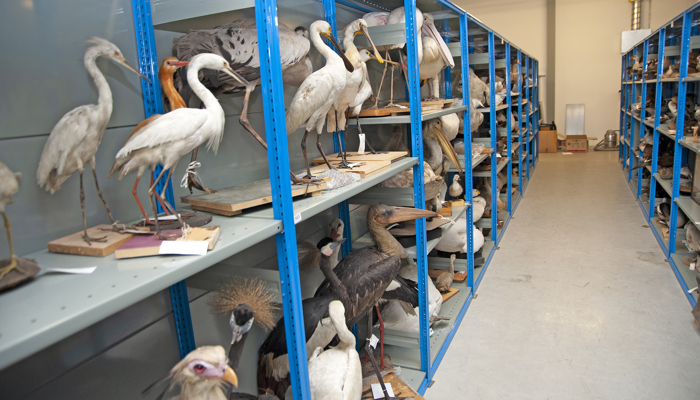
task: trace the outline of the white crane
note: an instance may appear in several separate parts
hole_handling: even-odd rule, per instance
[[[52,194],[59,190],[63,182],[78,170],[80,178],[80,197],[84,231],[83,238],[88,244],[93,240],[99,241],[105,238],[88,238],[84,203],[83,170],[85,163],[91,166],[98,195],[113,225],[115,222],[99,188],[95,168],[95,155],[112,113],[113,102],[110,88],[104,76],[96,65],[96,58],[107,57],[124,66],[144,79],[148,79],[128,63],[117,46],[102,38],[92,37],[87,42],[94,45],[87,49],[84,56],[84,65],[93,80],[98,91],[98,103],[80,106],[72,110],[63,116],[52,130],[42,152],[37,172],[38,186],[43,187]]]
[[[13,204],[13,195],[18,191],[21,181],[21,173],[13,173],[4,163],[0,162],[0,212],[3,216],[5,226],[7,231],[8,239],[8,243],[10,254],[10,262],[7,266],[0,268],[0,280],[11,271],[15,269],[23,273],[25,272],[19,267],[14,251],[11,234],[11,227],[10,222],[5,213],[7,204]]]
[[[345,49],[345,55],[355,69],[351,72],[346,72],[346,85],[337,100],[328,111],[327,120],[327,132],[339,135],[338,129],[344,130],[347,138],[346,116],[345,115],[348,108],[356,102],[356,98],[366,79],[368,79],[366,66],[354,42],[354,36],[360,33],[365,35],[374,50],[376,59],[382,64],[383,60],[379,54],[367,30],[367,23],[362,19],[356,19],[347,26],[344,31],[343,45]],[[347,151],[341,154],[342,161],[340,166],[344,168],[349,167],[346,158]],[[339,137],[338,142],[342,143]]]
[[[348,330],[345,319],[345,309],[341,301],[335,300],[328,305],[330,318],[341,344],[324,352],[322,347],[317,347],[312,354],[308,362],[311,398],[319,400],[324,399],[354,400],[362,398],[362,370],[359,355],[355,348],[356,341],[354,335]]]
[[[181,156],[193,150],[207,141],[207,149],[212,149],[216,153],[223,135],[225,118],[223,110],[215,97],[198,79],[199,70],[206,68],[226,72],[236,79],[242,79],[223,57],[213,54],[199,54],[190,61],[187,74],[188,83],[194,92],[204,103],[206,109],[181,108],[152,119],[133,135],[116,155],[109,177],[117,173],[120,180],[130,172],[137,171],[138,180],[147,168],[155,169],[157,164],[162,164],[163,169],[149,189],[149,199],[155,216],[157,234],[160,238],[160,228],[154,203],[151,198],[156,184],[162,177],[166,170],[170,170],[165,182],[166,186]],[[164,192],[159,194],[161,201],[172,213],[177,215],[174,208],[164,198]]]
[[[309,132],[315,129],[317,134],[317,146],[327,165],[331,167],[322,148],[321,139],[322,130],[326,115],[338,98],[346,86],[346,71],[353,72],[354,68],[342,51],[334,38],[329,24],[325,21],[315,21],[310,28],[310,36],[313,44],[326,60],[326,65],[306,78],[296,93],[286,113],[287,134],[291,134],[306,122],[305,132],[301,144],[307,171],[307,179],[311,179],[311,173],[306,150],[306,140]],[[321,40],[321,35],[329,39],[339,52],[334,51]]]

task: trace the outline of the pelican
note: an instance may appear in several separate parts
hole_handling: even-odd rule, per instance
[[[173,110],[186,107],[185,103],[180,95],[174,87],[173,82],[173,76],[177,69],[190,63],[186,61],[179,61],[174,57],[168,57],[163,60],[159,69],[158,76],[161,83],[161,87],[167,99],[170,110]],[[157,118],[162,114],[153,114],[147,119],[138,124],[130,134],[127,140],[127,142],[136,134],[142,132],[142,128]],[[136,179],[132,192],[146,223],[150,223],[150,219],[144,209],[137,194],[137,187],[140,177]],[[156,197],[157,201],[161,198]],[[151,181],[154,179],[151,175]]]
[[[442,236],[435,248],[440,251],[455,253],[457,252],[466,253],[467,249],[466,233],[468,228],[466,217],[462,217],[455,222],[453,227]],[[477,252],[484,245],[484,235],[471,223],[473,232],[473,252]]]
[[[306,122],[306,127],[301,146],[305,161],[307,172],[306,178],[311,180],[311,173],[306,150],[306,140],[309,132],[315,129],[317,134],[317,146],[327,165],[332,168],[326,157],[320,140],[325,117],[344,89],[346,84],[346,70],[352,73],[354,68],[339,47],[331,31],[330,25],[325,21],[315,21],[310,28],[311,40],[316,48],[326,59],[326,65],[313,73],[306,78],[295,95],[286,113],[287,134],[291,134]],[[339,54],[335,52],[322,41],[321,34],[329,39],[339,52]]]
[[[0,162],[0,213],[2,213],[8,237],[8,245],[10,253],[9,263],[7,266],[0,268],[0,280],[12,270],[16,269],[21,273],[25,272],[18,266],[18,262],[14,252],[11,233],[11,227],[10,222],[5,213],[7,204],[13,204],[13,195],[18,192],[21,181],[21,173],[13,173],[4,163]]]
[[[428,121],[423,130],[424,158],[429,164],[433,170],[438,175],[443,175],[447,172],[447,168],[444,168],[443,159],[445,158],[458,168],[459,173],[463,173],[463,169],[457,158],[454,148],[442,129],[443,123],[441,118],[436,118]]]
[[[91,166],[98,196],[102,203],[112,224],[116,223],[99,189],[95,168],[95,155],[111,116],[113,103],[111,90],[106,80],[96,64],[97,57],[107,57],[122,65],[142,78],[148,79],[127,62],[117,46],[102,38],[92,37],[87,41],[94,45],[86,50],[84,57],[84,65],[93,80],[98,91],[98,103],[78,107],[65,114],[53,128],[44,147],[37,170],[37,181],[39,186],[44,188],[52,194],[59,190],[63,182],[77,171],[80,177],[80,199],[84,230],[82,237],[89,244],[93,241],[99,241],[105,238],[92,238],[88,236],[84,202],[85,197],[83,187],[83,171],[85,163]]]
[[[362,370],[358,353],[355,349],[356,338],[348,329],[345,323],[345,309],[342,303],[336,300],[329,303],[329,313],[331,322],[335,328],[340,341],[339,345],[324,352],[322,347],[317,347],[309,360],[309,382],[312,399],[324,399],[355,400],[362,397]]]
[[[224,348],[220,346],[203,346],[197,348],[189,353],[171,369],[168,379],[171,383],[158,398],[162,399],[166,391],[177,385],[180,389],[180,393],[172,400],[224,400],[229,399],[224,390],[224,381],[238,387],[238,379],[235,373],[227,363],[227,359]],[[151,388],[150,386],[144,393],[148,392]]]
[[[213,54],[199,54],[190,61],[187,76],[190,87],[203,102],[207,109],[196,109],[184,108],[175,110],[153,119],[132,136],[116,155],[109,177],[117,173],[120,180],[130,172],[136,170],[138,179],[148,167],[154,170],[157,164],[162,164],[163,169],[155,181],[159,182],[166,170],[170,170],[165,183],[169,180],[181,156],[193,150],[207,141],[207,147],[216,153],[224,131],[224,112],[216,98],[198,79],[198,72],[204,68],[227,72],[235,79],[241,79],[231,68],[228,62],[220,56]],[[155,186],[155,182],[149,189],[149,197],[156,222],[156,233],[160,238],[160,228],[154,203],[151,199]],[[174,209],[164,198],[164,191],[159,195],[163,204],[173,213],[177,215]]]
[[[355,108],[360,99],[356,99],[364,82],[368,80],[367,68],[359,52],[354,43],[354,36],[361,33],[366,36],[370,44],[373,48],[376,59],[383,64],[383,60],[379,54],[367,30],[367,23],[362,19],[356,19],[347,26],[344,30],[343,45],[345,49],[345,56],[349,60],[353,67],[353,72],[346,72],[346,81],[345,86],[336,101],[328,111],[327,120],[327,132],[338,134],[339,129],[344,130],[347,138],[346,119],[346,112],[349,107]],[[342,160],[341,167],[346,168],[348,164],[345,158],[347,151],[341,155]],[[368,94],[359,104],[360,108],[362,104],[369,96]],[[371,86],[369,95],[371,95]]]
[[[440,35],[435,26],[433,16],[428,13],[423,13],[424,21],[421,31],[422,40],[418,43],[422,50],[422,57],[419,56],[419,74],[420,80],[427,80],[429,89],[429,100],[436,100],[440,98],[439,82],[440,80],[440,72],[447,66],[454,68],[454,60],[449,49]]]

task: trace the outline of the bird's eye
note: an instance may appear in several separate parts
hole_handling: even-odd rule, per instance
[[[115,51],[114,54],[114,56],[118,56],[116,57],[120,56],[119,52]]]
[[[198,364],[196,365],[195,365],[194,369],[196,373],[200,373],[204,371],[205,369],[204,365]]]

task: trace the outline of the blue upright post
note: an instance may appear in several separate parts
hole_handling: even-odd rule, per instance
[[[685,118],[686,102],[687,84],[684,80],[688,75],[688,69],[690,42],[692,11],[686,11],[683,15],[683,20],[680,61],[680,70],[678,86],[677,116],[676,121],[675,150],[674,155],[673,178],[673,186],[671,200],[671,215],[669,223],[669,238],[668,251],[669,255],[675,253],[675,249],[677,233],[676,225],[678,212],[678,206],[675,201],[679,196],[682,149],[680,142],[683,136],[685,124]]]
[[[467,108],[463,113],[464,129],[463,129],[465,152],[464,150],[465,199],[471,206],[467,209],[466,222],[467,246],[466,250],[467,262],[467,284],[473,291],[475,280],[474,274],[473,229],[473,192],[472,161],[471,142],[472,144],[471,119],[471,107],[473,106],[470,99],[469,64],[468,24],[469,18],[467,12],[460,14],[460,43],[461,59],[462,99]]]
[[[528,100],[526,104],[525,111],[525,115],[522,117],[525,121],[525,131],[523,140],[525,148],[525,160],[524,164],[526,180],[526,184],[528,184],[530,179],[529,166],[530,151],[529,150],[529,136],[531,132],[531,128],[529,114],[530,107],[532,106],[532,100],[530,96],[530,85],[529,81],[530,73],[529,69],[530,61],[529,55],[526,54],[524,63],[525,69],[524,85],[525,91],[525,98]]]
[[[255,12],[259,49],[268,49],[259,52],[261,84],[262,88],[265,125],[268,141],[268,157],[273,205],[274,218],[283,222],[284,231],[276,235],[277,252],[288,355],[291,384],[294,398],[306,400],[311,398],[310,394],[306,342],[296,246],[296,236],[291,189],[284,97],[280,60],[277,7],[275,0],[256,0]]]
[[[498,134],[496,120],[496,103],[495,70],[495,56],[494,33],[491,29],[488,33],[488,52],[489,64],[488,68],[489,78],[490,97],[489,101],[490,107],[490,131],[491,147],[493,152],[491,156],[491,236],[494,243],[498,244],[497,219],[498,221],[497,204],[498,193],[497,186],[497,164],[498,160],[497,153],[497,140]]]
[[[649,197],[650,201],[649,210],[649,219],[653,218],[655,214],[656,182],[657,162],[659,142],[659,133],[657,129],[660,121],[662,96],[662,84],[659,80],[663,73],[663,62],[665,51],[665,26],[659,32],[657,53],[658,52],[657,72],[655,78],[656,85],[655,96],[655,106],[654,123],[652,152],[652,156]]]
[[[642,77],[641,84],[642,82],[641,95],[641,110],[639,124],[639,133],[640,143],[645,134],[646,131],[644,123],[646,116],[646,109],[647,89],[645,67],[648,61],[649,39],[644,40],[642,68]],[[644,168],[639,168],[637,178],[638,182],[637,189],[637,197],[639,198],[642,193],[642,185]],[[643,154],[640,147],[637,154],[640,161]]]
[[[416,22],[416,0],[404,0],[404,5],[406,12],[406,36],[408,55],[407,65],[408,77],[408,88],[411,113],[411,142],[412,156],[418,158],[419,162],[413,167],[414,189],[414,204],[416,208],[425,209],[424,178],[423,157],[421,104],[417,52],[417,37],[418,33]],[[428,312],[427,270],[426,223],[425,218],[416,220],[417,268],[419,296],[420,346],[421,370],[426,372],[429,379],[432,375],[430,360],[429,323]]]
[[[630,114],[629,118],[630,124],[630,144],[628,150],[629,167],[628,176],[629,174],[628,181],[631,181],[633,176],[633,172],[632,170],[635,165],[634,158],[633,149],[636,145],[636,125],[632,116]],[[631,86],[631,99],[630,101],[632,105],[637,100],[636,89],[636,83],[634,79],[634,75],[632,75],[629,77],[632,83]],[[635,47],[632,52],[632,56],[637,56],[637,48]],[[636,192],[635,195],[636,198]]]
[[[523,159],[524,150],[523,135],[524,135],[523,128],[523,104],[524,92],[522,74],[522,53],[520,49],[518,49],[517,54],[518,86],[518,120],[517,118],[519,135],[518,142],[519,140],[518,155],[519,159],[518,168],[518,174],[519,190],[521,198],[522,198],[524,192],[523,177],[523,170],[524,166]]]
[[[507,210],[510,214],[513,212],[512,201],[512,167],[513,163],[511,123],[512,117],[512,104],[511,89],[512,85],[511,78],[511,69],[512,65],[510,43],[505,43],[505,62],[506,60],[505,71],[506,101],[508,105],[506,117],[507,121],[507,154],[510,159],[507,166]]]
[[[534,171],[534,160],[535,156],[534,143],[534,139],[536,132],[536,124],[535,117],[537,104],[536,101],[536,95],[537,89],[536,85],[535,68],[535,58],[530,58],[530,67],[532,78],[532,95],[530,99],[531,114],[528,114],[528,118],[530,119],[530,127],[531,125],[530,136],[528,137],[529,151],[529,165]]]
[[[160,83],[157,76],[158,68],[157,57],[151,13],[150,0],[132,0],[132,8],[135,30],[140,71],[151,81],[141,80],[145,117],[163,113]],[[186,287],[185,288],[184,280],[170,287],[171,301],[180,354],[182,358],[196,347],[193,331]],[[175,205],[175,201],[172,188],[172,184],[170,180],[165,193],[166,200],[171,204]],[[155,190],[159,193],[164,189],[165,177],[157,183]],[[159,164],[154,173],[154,179],[163,170]],[[157,201],[158,212],[164,211]]]
[[[443,84],[445,96],[446,99],[452,99],[451,72],[451,67],[447,66],[443,71],[444,80]],[[450,38],[447,34],[449,31],[449,20],[444,18],[443,23],[443,30],[445,31],[445,35],[442,36],[445,43],[450,43]]]

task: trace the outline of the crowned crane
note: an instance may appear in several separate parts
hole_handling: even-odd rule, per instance
[[[228,400],[224,388],[226,382],[236,387],[238,386],[238,377],[228,363],[224,348],[220,346],[203,346],[197,348],[189,353],[171,369],[170,373],[166,379],[170,381],[168,386],[157,398],[162,399],[166,392],[178,385],[181,392],[172,400]],[[150,391],[160,381],[145,390],[144,394]]]
[[[360,99],[356,99],[365,82],[368,80],[367,68],[354,42],[354,36],[361,33],[366,36],[368,41],[373,48],[375,57],[382,64],[383,60],[379,54],[367,30],[367,23],[362,19],[356,19],[345,27],[344,31],[343,45],[345,49],[345,55],[355,69],[351,72],[346,72],[346,82],[345,87],[336,101],[329,110],[327,118],[327,132],[339,135],[338,130],[344,130],[347,138],[346,110],[350,107],[354,109]],[[345,153],[341,153],[341,167],[347,168],[348,164],[346,158],[347,148]],[[362,104],[369,96],[368,94],[365,98],[360,101],[360,109]]]
[[[417,304],[418,298],[416,287],[398,275],[400,264],[387,263],[392,257],[407,258],[408,254],[406,250],[393,236],[386,228],[389,224],[422,218],[437,217],[437,213],[420,209],[375,205],[369,208],[367,215],[367,223],[370,235],[375,245],[355,250],[344,257],[336,267],[334,271],[340,281],[346,288],[350,302],[345,309],[348,319],[354,321],[363,316],[375,306],[380,299],[399,301],[409,314]],[[324,297],[333,291],[332,283],[327,279],[319,286],[314,297]],[[383,327],[380,314],[380,330],[383,337]],[[383,367],[383,349],[381,360]]]
[[[6,206],[13,203],[13,195],[18,192],[21,181],[21,173],[13,173],[4,163],[0,162],[0,212],[3,216],[4,222],[8,237],[8,245],[10,253],[9,264],[1,268],[0,269],[0,280],[11,271],[16,269],[23,274],[25,272],[18,266],[18,262],[14,252],[11,233],[11,224],[5,212],[6,210]]]
[[[319,400],[331,399],[344,400],[356,400],[362,398],[362,370],[359,355],[355,349],[356,342],[355,337],[347,327],[345,319],[345,308],[340,301],[334,300],[329,305],[329,316],[340,341],[339,345],[324,352],[322,347],[317,347],[312,354],[308,363],[311,398]]]
[[[166,170],[170,170],[165,182],[166,188],[180,157],[207,141],[207,149],[212,149],[216,155],[224,130],[224,112],[216,98],[198,79],[198,72],[204,68],[227,72],[235,79],[243,79],[232,69],[227,61],[220,56],[213,54],[200,54],[191,59],[188,69],[188,81],[191,88],[205,105],[207,109],[180,108],[153,119],[132,136],[116,155],[109,177],[117,173],[120,180],[129,173],[136,170],[138,179],[149,166],[153,171],[158,163],[164,168],[149,189],[149,199],[155,216],[157,236],[161,237],[156,208],[151,198],[157,182],[162,178]],[[161,201],[172,213],[177,215],[174,208],[164,199],[164,191],[159,194]]]
[[[80,199],[84,230],[82,237],[89,244],[93,241],[101,241],[105,238],[92,238],[88,236],[84,202],[83,175],[84,164],[89,164],[92,170],[97,192],[111,222],[114,226],[115,221],[100,191],[95,170],[95,155],[112,113],[113,104],[111,91],[106,79],[95,63],[98,57],[106,57],[122,65],[143,79],[148,79],[127,62],[117,46],[103,38],[91,37],[88,41],[92,46],[86,50],[84,57],[84,65],[93,80],[98,91],[98,103],[80,106],[66,113],[53,128],[45,144],[39,163],[36,178],[39,186],[44,188],[52,194],[59,190],[63,182],[77,171],[80,177]]]
[[[161,88],[166,97],[170,110],[175,110],[181,108],[185,108],[186,106],[182,98],[173,85],[173,76],[177,69],[190,63],[186,61],[179,61],[174,57],[167,57],[162,62],[158,72],[159,80],[161,84]],[[150,219],[144,209],[137,194],[137,186],[140,180],[140,176],[135,182],[132,193],[144,218],[145,223],[151,223]],[[142,128],[153,120],[161,116],[161,114],[153,114],[147,119],[138,124],[130,134],[127,141],[131,139],[135,134],[143,132]],[[153,178],[151,174],[151,185]],[[156,197],[157,201],[161,198]]]
[[[315,21],[310,28],[310,36],[313,44],[326,60],[326,66],[314,72],[306,78],[293,98],[286,114],[286,124],[288,134],[292,134],[306,122],[305,131],[301,145],[307,172],[306,179],[312,179],[306,148],[306,140],[309,132],[315,130],[317,134],[317,147],[329,168],[332,168],[326,157],[322,147],[321,138],[322,130],[326,115],[333,105],[338,99],[346,85],[346,70],[352,73],[354,69],[353,65],[345,56],[334,37],[329,24],[325,21]],[[321,35],[329,39],[338,52],[338,54],[323,42]]]
[[[245,80],[231,79],[228,75],[213,71],[204,71],[202,75],[204,85],[215,93],[230,93],[246,90],[239,122],[266,149],[266,142],[253,128],[247,118],[250,94],[260,83],[260,65],[256,22],[254,17],[231,22],[213,29],[195,30],[173,40],[172,54],[181,60],[190,60],[199,53],[215,53],[225,58],[233,68]],[[284,84],[297,87],[314,71],[308,54],[310,47],[307,30],[300,26],[293,30],[283,24],[279,24],[280,59]],[[193,92],[184,75],[181,73],[176,76],[175,84],[182,94],[187,104]],[[192,163],[196,161],[197,153],[196,148],[191,159]],[[188,180],[188,188],[195,186],[195,182]]]

